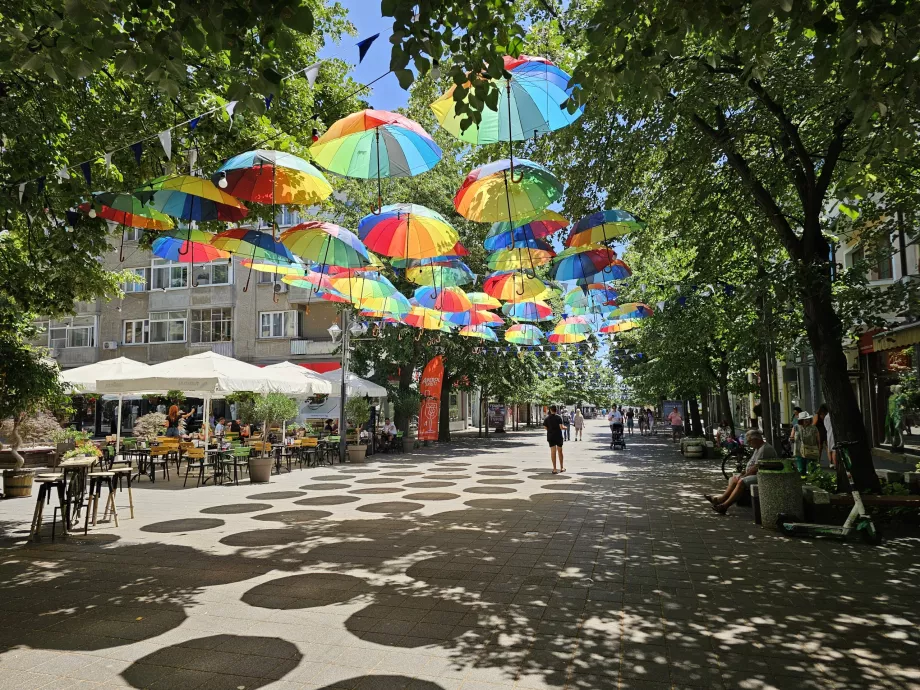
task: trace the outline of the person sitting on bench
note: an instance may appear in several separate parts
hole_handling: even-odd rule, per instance
[[[397,427],[389,418],[385,418],[383,427],[381,431],[381,441],[383,446],[387,448],[392,444],[396,437],[397,433]]]
[[[757,483],[758,466],[761,461],[779,457],[772,445],[766,443],[761,431],[755,429],[747,432],[745,436],[746,443],[754,449],[754,453],[748,463],[743,473],[739,475],[733,475],[729,480],[726,490],[722,495],[717,496],[705,495],[712,505],[712,509],[721,514],[725,514],[728,508],[740,499],[745,491],[749,491],[751,486]]]

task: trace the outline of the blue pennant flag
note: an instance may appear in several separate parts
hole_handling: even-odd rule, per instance
[[[37,179],[37,196],[41,195],[45,187],[46,178],[47,177],[43,176]]]
[[[143,146],[143,142],[137,142],[130,145],[130,147],[134,154],[135,159],[137,164],[140,165],[141,161]]]
[[[189,129],[191,130],[195,130],[201,118],[200,116],[196,117],[189,122]]]
[[[68,225],[73,228],[76,228],[80,215],[77,211],[68,210],[65,212],[67,224]]]
[[[264,100],[266,109],[267,110],[269,109],[271,104],[273,100],[273,94],[268,94],[270,95],[266,96]]]
[[[379,36],[379,33],[372,36],[361,41],[357,44],[359,51],[359,64],[363,61],[369,49],[373,43]]]
[[[88,187],[92,188],[91,173],[91,167],[90,162],[84,162],[79,164]]]

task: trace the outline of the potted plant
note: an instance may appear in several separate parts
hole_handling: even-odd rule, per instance
[[[76,429],[67,428],[53,433],[52,438],[56,445],[56,459],[63,459],[65,455],[76,447],[78,443],[89,440],[91,436],[88,432],[84,432]]]
[[[394,414],[397,421],[397,426],[403,433],[404,443],[412,438],[411,425],[413,418],[417,416],[421,408],[422,400],[422,396],[417,390],[411,389],[398,389],[393,396]]]
[[[370,407],[367,399],[359,397],[348,398],[345,406],[346,420],[356,428],[358,442],[355,444],[348,444],[348,454],[350,462],[362,462],[366,454],[366,444],[361,442],[360,433],[361,428],[366,424],[370,417]]]
[[[257,398],[252,413],[255,418],[264,421],[263,429],[267,431],[272,422],[282,423],[286,420],[296,418],[299,412],[297,402],[281,393],[268,393]],[[273,458],[266,454],[264,443],[263,449],[259,456],[249,457],[249,473],[251,482],[269,482]],[[263,434],[263,441],[267,438],[267,434]]]
[[[97,446],[87,439],[86,440],[78,441],[76,447],[64,453],[62,460],[67,460],[73,458],[87,458],[91,457],[97,460],[102,457],[102,452]]]

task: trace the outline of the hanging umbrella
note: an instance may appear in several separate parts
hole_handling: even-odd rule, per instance
[[[495,298],[483,292],[471,292],[467,294],[468,299],[471,301],[473,309],[482,310],[489,310],[501,307],[501,302]]]
[[[568,248],[556,256],[550,269],[550,275],[553,279],[561,281],[575,281],[582,285],[598,282],[598,276],[606,274],[606,279],[614,279],[612,265],[627,266],[622,262],[616,259],[616,254],[607,248],[599,245],[587,245],[587,246]]]
[[[434,288],[427,286],[422,286],[415,290],[414,297],[420,306],[445,312],[464,312],[472,309],[472,304],[462,289],[455,287]]]
[[[646,224],[628,212],[616,209],[593,213],[581,219],[571,230],[566,240],[566,247],[583,246],[596,243],[605,243],[644,228]]]
[[[218,220],[223,221],[239,221],[247,215],[247,208],[234,197],[215,186],[210,180],[186,175],[161,177],[135,190],[134,194],[145,203],[165,214],[185,220],[204,221]]]
[[[639,322],[635,320],[622,320],[604,326],[600,329],[600,333],[610,334],[626,332],[639,326]]]
[[[569,344],[581,342],[587,340],[588,336],[584,333],[568,331],[564,329],[560,330],[555,329],[548,337],[549,342],[556,344]]]
[[[416,284],[437,287],[457,287],[475,282],[476,276],[466,264],[460,261],[446,261],[448,262],[413,265],[406,269],[406,278]]]
[[[212,177],[212,181],[232,195],[240,199],[265,204],[291,204],[310,205],[320,203],[332,193],[332,189],[322,172],[305,160],[286,152],[258,149],[240,154],[227,160]]]
[[[230,258],[230,254],[211,245],[210,241],[213,237],[212,233],[189,229],[169,230],[160,234],[153,242],[151,250],[153,255],[171,262],[192,263],[207,263],[214,260]]]
[[[553,311],[549,304],[540,300],[531,300],[520,302],[508,302],[502,308],[502,313],[513,320],[520,321],[544,321],[553,319]]]
[[[508,247],[519,241],[538,240],[553,234],[566,227],[570,223],[564,217],[554,211],[544,209],[536,217],[525,221],[517,221],[513,223],[506,220],[494,223],[487,235],[484,244],[485,248],[490,251]]]
[[[519,249],[529,249],[550,252],[555,256],[555,250],[551,244],[543,239],[523,238],[515,230],[499,238],[492,238],[492,241],[486,240],[484,246],[488,243],[492,248],[491,250],[487,245],[485,248],[493,253],[501,251],[505,251]]]
[[[366,248],[356,235],[341,227],[333,224],[319,221],[309,221],[286,230],[280,237],[280,242],[292,252],[306,260],[326,266],[337,266],[345,268],[361,268],[369,265],[371,261]]]
[[[618,293],[615,289],[609,287],[602,283],[592,283],[585,286],[575,288],[569,291],[564,295],[563,300],[564,304],[568,307],[579,308],[592,308],[613,305],[615,306]]]
[[[351,301],[348,297],[339,293],[331,288],[321,288],[303,277],[291,276],[283,276],[282,281],[290,286],[302,289],[308,291],[308,299],[317,298],[332,302],[349,304]]]
[[[257,261],[253,261],[249,259],[242,260],[242,266],[258,272],[273,273],[283,276],[302,277],[306,276],[308,271],[306,266],[299,264],[279,264]]]
[[[475,326],[480,325],[499,326],[504,324],[504,320],[496,314],[487,310],[480,310],[472,309],[467,311],[448,313],[444,313],[444,320],[454,325],[463,326]]]
[[[522,55],[516,58],[504,56],[504,71],[508,74],[492,82],[498,91],[498,100],[496,109],[486,107],[481,110],[481,121],[463,129],[465,116],[456,113],[455,85],[431,105],[439,122],[450,133],[461,140],[477,145],[513,140],[520,141],[557,130],[570,124],[582,114],[583,106],[570,114],[567,109],[560,107],[571,95],[574,89],[569,84],[570,76],[546,58]],[[468,102],[474,91],[470,90],[460,102]]]
[[[269,233],[243,228],[234,228],[217,234],[211,241],[212,245],[227,252],[244,256],[251,262],[257,260],[280,264],[295,265],[299,263],[297,259],[286,246],[277,240]]]
[[[538,327],[527,324],[515,324],[508,329],[505,333],[505,340],[516,345],[529,346],[534,346],[539,345],[542,341],[544,336],[542,331]]]
[[[334,289],[340,293],[349,297],[356,306],[363,306],[369,308],[377,308],[370,303],[371,299],[391,298],[399,293],[391,283],[379,274],[371,272],[361,272],[353,275],[337,276],[331,276],[328,281]]]
[[[584,282],[588,284],[596,282],[607,281],[623,280],[632,275],[630,267],[624,262],[618,259],[614,259],[611,263],[602,270],[593,276],[586,278]],[[582,284],[581,280],[578,284]]]
[[[486,326],[482,325],[469,325],[458,331],[459,335],[469,337],[473,337],[494,342],[498,342],[498,338],[495,332]]]
[[[400,293],[396,292],[389,296],[369,297],[358,300],[355,304],[360,307],[362,312],[367,311],[396,318],[401,318],[407,315],[411,312],[412,306],[407,298]]]
[[[129,227],[153,230],[166,230],[174,227],[174,223],[170,217],[145,204],[137,197],[129,193],[102,192],[93,194],[92,200],[79,205],[78,209],[92,217],[98,217]]]
[[[528,276],[521,271],[511,271],[491,274],[485,281],[483,285],[484,292],[497,299],[504,301],[512,301],[539,297],[546,291],[547,287],[545,283],[537,278]]]
[[[419,306],[412,306],[410,313],[402,319],[403,323],[419,329],[438,330],[446,332],[451,331],[448,325],[445,321],[441,312],[423,307]]]
[[[556,254],[552,250],[524,248],[498,250],[490,254],[487,260],[487,264],[490,270],[512,270],[528,268],[533,269],[537,266],[549,263]]]
[[[589,318],[585,316],[570,316],[562,319],[557,323],[554,332],[590,333],[594,330],[593,326]]]
[[[378,213],[366,216],[360,220],[358,228],[359,237],[369,249],[389,257],[408,259],[421,259],[448,255],[452,254],[459,241],[459,234],[442,215],[424,206],[416,204],[401,203],[383,206]]]
[[[365,179],[378,178],[378,209],[382,206],[381,178],[410,177],[426,172],[434,167],[442,157],[441,150],[427,132],[416,122],[396,113],[379,110],[363,110],[338,120],[311,147],[310,152],[316,162],[325,169],[344,176]]]
[[[470,171],[454,198],[454,205],[460,215],[479,222],[515,221],[534,217],[562,196],[562,185],[552,172],[540,165],[523,159],[517,161],[518,170],[512,175],[510,159],[503,159]]]
[[[653,313],[653,309],[649,305],[641,303],[625,303],[609,314],[609,318],[613,319],[634,320],[648,317]]]

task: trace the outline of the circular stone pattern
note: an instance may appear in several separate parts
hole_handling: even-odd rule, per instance
[[[211,529],[222,526],[226,523],[223,520],[214,518],[186,518],[148,524],[140,528],[141,531],[152,533],[179,533]]]
[[[327,573],[309,573],[274,579],[256,586],[243,594],[242,601],[252,606],[264,608],[287,610],[318,607],[344,602],[373,590],[366,581],[351,575]]]
[[[405,487],[426,489],[431,488],[441,488],[455,486],[456,482],[444,481],[416,481],[418,482],[405,483]]]
[[[351,468],[347,471],[353,474],[362,473],[372,473],[380,471],[375,468]]]
[[[305,495],[303,491],[279,491],[277,492],[271,492],[252,495],[245,497],[250,500],[281,500],[299,497]]]
[[[370,513],[378,513],[391,514],[408,513],[423,508],[423,504],[410,502],[395,501],[383,502],[359,506],[357,510]]]
[[[423,479],[442,480],[452,480],[469,479],[471,476],[464,474],[426,474]]]
[[[280,522],[288,524],[298,524],[318,520],[332,515],[332,513],[327,511],[309,510],[291,510],[260,514],[252,518],[256,520],[273,522]]]
[[[391,484],[398,483],[405,480],[398,478],[374,477],[370,478],[356,480],[355,484]]]
[[[513,466],[503,465],[481,465],[482,469],[492,469],[496,470],[513,469],[517,469]]]
[[[425,501],[432,501],[449,500],[459,498],[458,494],[443,492],[420,492],[418,493],[407,494],[401,497],[408,500]]]
[[[318,481],[339,481],[349,479],[354,479],[356,475],[338,474],[331,475],[323,475],[312,477],[313,480]]]
[[[239,547],[259,547],[287,545],[304,541],[305,532],[295,529],[267,529],[261,528],[253,530],[232,534],[220,539],[220,543],[230,546]]]
[[[400,487],[370,487],[372,488],[357,489],[349,491],[349,493],[357,495],[368,495],[385,494],[402,492],[404,489]]]
[[[487,486],[478,486],[464,489],[464,492],[478,494],[502,494],[513,493],[517,490],[511,488]]]
[[[518,473],[512,471],[494,470],[486,470],[477,472],[477,474],[485,476],[499,476],[497,477],[506,476],[512,476]]]
[[[198,511],[203,514],[241,514],[261,511],[272,508],[273,504],[254,503],[250,504],[229,504],[211,507]]]
[[[481,479],[476,482],[480,484],[491,485],[510,485],[524,483],[523,480],[513,479]]]
[[[415,476],[419,476],[425,473],[424,472],[418,471],[392,471],[382,473],[382,475],[387,476],[402,477]]]
[[[294,501],[296,505],[313,506],[326,506],[344,504],[354,502],[361,499],[357,497],[341,495],[321,495]]]
[[[349,488],[352,485],[343,483],[323,482],[318,484],[310,484],[299,487],[307,491],[321,491],[340,490]]]

